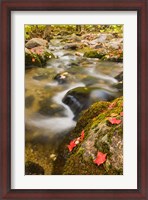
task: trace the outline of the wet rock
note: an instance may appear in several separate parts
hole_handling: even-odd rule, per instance
[[[117,38],[119,39],[115,39],[111,40],[108,44],[107,42],[107,47],[114,49],[117,49],[115,50],[123,48],[123,39],[121,38]]]
[[[45,66],[46,62],[50,59],[55,57],[54,56],[48,49],[45,48],[47,47],[41,46],[37,46],[39,47],[35,47],[29,50],[30,49],[25,48],[25,66],[26,68],[35,67],[41,67]]]
[[[117,90],[118,88],[118,92],[119,90],[123,96],[123,82],[122,81],[117,83],[116,83],[112,86],[115,87]]]
[[[67,50],[70,49],[71,50],[75,50],[79,48],[81,46],[77,43],[72,43],[65,45],[63,48]]]
[[[27,96],[25,99],[25,106],[26,108],[30,108],[32,105],[35,99],[33,95],[29,95],[31,96]]]
[[[118,83],[113,84],[113,87],[117,88],[119,92],[120,91],[123,95],[123,72],[122,72],[114,78],[119,81],[118,82]]]
[[[91,92],[87,89],[89,88],[80,87],[73,89],[68,92],[65,96],[62,101],[64,102],[62,103],[64,103],[70,107],[76,117],[80,112],[88,107],[90,103],[88,99],[89,99],[89,92]]]
[[[59,84],[63,84],[68,83],[71,79],[72,81],[72,76],[67,72],[63,72],[58,74],[54,77],[54,81],[55,79]]]
[[[28,41],[25,45],[26,48],[30,49],[35,47],[40,46],[48,47],[48,41],[41,38],[32,38],[32,39]]]
[[[44,175],[44,170],[39,164],[29,161],[28,160],[25,164],[25,175]]]
[[[77,87],[67,92],[67,93],[64,97],[62,101],[67,105],[70,107],[74,114],[76,120],[79,116],[79,113],[83,110],[87,109],[91,104],[97,101],[109,101],[113,100],[116,96],[118,94],[114,94],[110,92],[103,89],[87,87]]]
[[[25,68],[36,67],[42,67],[42,64],[38,56],[33,54],[29,49],[25,48]]]
[[[115,79],[116,79],[120,82],[121,81],[123,81],[123,72],[122,72],[116,76]]]
[[[111,34],[99,34],[96,39],[91,42],[91,43],[95,44],[96,43],[100,43],[98,42],[103,43],[112,39],[113,39],[113,35]]]
[[[104,54],[99,53],[96,51],[88,51],[90,52],[85,52],[83,56],[89,58],[97,58],[101,59],[104,55]]]

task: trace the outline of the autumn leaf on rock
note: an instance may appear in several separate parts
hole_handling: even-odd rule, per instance
[[[78,144],[74,143],[76,142],[76,139],[75,139],[71,141],[69,145],[67,145],[68,148],[70,152],[74,149],[73,148]]]
[[[67,145],[68,148],[70,152],[71,152],[76,145],[80,143],[80,141],[83,141],[84,137],[84,129],[81,133],[81,136],[71,141],[69,145]]]
[[[98,165],[98,166],[102,164],[106,161],[106,155],[108,154],[103,154],[102,152],[98,152],[97,157],[94,161],[94,163]]]
[[[84,134],[84,129],[81,133],[80,140],[83,141],[85,133]]]
[[[110,118],[109,121],[111,124],[120,124],[121,122],[122,121],[115,118]]]

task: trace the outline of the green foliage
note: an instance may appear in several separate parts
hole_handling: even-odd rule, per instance
[[[114,33],[118,34],[119,33],[123,33],[123,25],[69,25],[65,24],[67,25],[51,25],[51,29],[55,34],[62,31],[67,31],[71,33],[77,33],[79,26],[79,31],[95,32],[106,33]],[[34,37],[42,37],[47,26],[48,25],[25,25],[25,39],[28,40]]]
[[[42,36],[46,27],[46,25],[25,25],[25,39],[28,40],[32,38],[33,37],[35,37],[35,35],[40,36]]]

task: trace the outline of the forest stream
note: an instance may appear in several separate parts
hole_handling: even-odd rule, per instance
[[[90,107],[94,103],[98,101],[111,101],[116,98],[121,96],[121,91],[114,86],[119,82],[116,78],[123,70],[123,62],[115,62],[107,60],[103,60],[96,58],[85,57],[84,54],[87,48],[77,48],[70,46],[71,35],[59,37],[59,35],[55,35],[54,38],[50,39],[48,49],[55,57],[48,60],[46,63],[45,67],[27,67],[25,71],[25,147],[26,145],[25,154],[26,162],[36,163],[40,168],[42,175],[42,167],[45,174],[49,175],[53,173],[54,162],[56,161],[59,150],[59,146],[65,137],[67,135],[74,129],[82,111]],[[86,41],[82,41],[81,36],[77,42],[78,46],[80,42],[82,44]]]

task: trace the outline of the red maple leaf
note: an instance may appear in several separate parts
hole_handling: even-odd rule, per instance
[[[75,139],[71,141],[69,145],[67,145],[68,148],[70,152],[74,149],[73,148],[77,145],[76,143],[76,139]]]
[[[68,148],[70,152],[71,152],[76,145],[79,144],[80,141],[83,141],[84,137],[84,129],[81,133],[81,136],[71,141],[69,145],[67,145]]]
[[[84,130],[81,132],[80,141],[83,141],[85,133],[84,134]]]
[[[120,124],[121,122],[122,121],[115,118],[110,118],[109,121],[111,124]]]
[[[106,155],[108,154],[103,154],[102,152],[98,152],[97,157],[94,161],[94,163],[98,165],[98,166],[102,164],[106,161]]]

